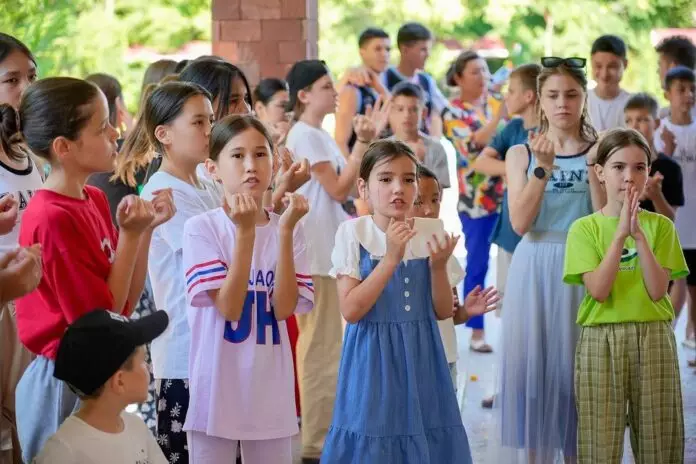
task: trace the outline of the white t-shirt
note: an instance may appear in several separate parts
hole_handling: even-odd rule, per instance
[[[27,168],[23,170],[17,170],[0,161],[0,198],[10,194],[14,195],[18,202],[18,213],[17,224],[10,233],[0,236],[0,256],[17,248],[20,228],[19,226],[23,213],[27,206],[35,191],[39,189],[43,186],[43,181],[39,170],[30,158],[29,163]]]
[[[374,222],[371,216],[363,216],[351,220],[343,225],[336,234],[336,244],[331,256],[332,263],[331,276],[335,278],[340,275],[346,275],[361,281],[360,268],[360,245],[373,256],[382,257],[386,254],[386,235]],[[429,251],[427,245],[433,234],[441,235],[445,233],[444,224],[440,219],[415,218],[413,227],[418,233],[407,245],[404,256],[403,262],[416,258],[424,258],[429,256]],[[456,362],[458,357],[457,342],[453,319],[437,320],[448,364]],[[456,258],[452,255],[447,264],[447,269],[451,287],[454,287],[463,280],[465,273]]]
[[[297,191],[306,197],[310,206],[309,212],[303,220],[303,224],[309,249],[311,275],[328,276],[331,265],[330,256],[334,246],[334,237],[339,225],[349,218],[341,204],[333,199],[316,178],[313,177]],[[299,120],[288,133],[286,145],[298,159],[307,158],[311,167],[322,162],[330,162],[333,169],[339,171],[345,167],[346,161],[334,139],[325,130],[315,128]]]
[[[685,202],[684,206],[677,209],[675,224],[680,240],[683,249],[696,249],[696,119],[689,125],[675,125],[666,117],[660,121],[660,125],[654,134],[654,144],[657,152],[663,152],[664,144],[661,138],[663,128],[667,127],[675,136],[675,151],[672,157],[681,167],[684,181],[683,185]]]
[[[124,412],[121,415],[124,425],[124,430],[119,433],[109,433],[98,430],[74,415],[67,418],[56,432],[46,443],[38,456],[34,460],[34,464],[167,464],[167,460],[152,434],[143,421],[136,415]]]
[[[213,185],[204,178],[198,178],[202,188],[197,188],[163,171],[157,171],[149,180],[141,192],[141,197],[147,200],[152,199],[154,191],[166,188],[172,188],[176,213],[171,219],[154,230],[148,256],[148,270],[156,307],[167,312],[170,320],[167,328],[163,334],[152,342],[151,349],[152,363],[155,379],[188,379],[188,359],[190,344],[190,333],[186,313],[186,287],[183,275],[182,248],[184,225],[189,218],[221,206],[222,201]]]
[[[221,288],[233,259],[236,228],[221,207],[189,219],[184,227],[183,260],[187,288],[188,318],[191,329],[191,347],[189,361],[189,407],[183,430],[202,432],[210,436],[234,440],[264,440],[288,437],[298,433],[295,404],[293,360],[286,322],[276,320],[272,305],[273,289],[279,249],[279,216],[270,212],[269,224],[257,226],[246,300],[239,322],[226,321],[214,305],[207,291]],[[299,292],[297,313],[311,311],[314,295],[302,229],[298,224],[293,236],[295,275]]]
[[[631,94],[622,89],[618,96],[610,100],[603,99],[596,95],[595,89],[588,90],[588,109],[594,128],[599,132],[625,126],[624,109],[627,102],[631,96]]]

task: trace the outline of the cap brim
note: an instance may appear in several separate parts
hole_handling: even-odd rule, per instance
[[[130,324],[136,335],[135,340],[138,345],[144,345],[150,343],[164,332],[168,326],[169,318],[166,312],[162,310],[160,310],[136,320],[131,320]]]

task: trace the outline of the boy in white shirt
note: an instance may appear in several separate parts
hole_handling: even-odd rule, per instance
[[[684,206],[677,211],[675,223],[688,267],[692,270],[696,268],[696,183],[690,180],[696,178],[696,120],[692,114],[696,91],[696,75],[692,69],[682,66],[678,66],[667,71],[665,78],[665,97],[669,102],[669,115],[662,119],[654,137],[654,147],[659,152],[668,152],[673,149],[672,159],[680,165],[684,181]],[[687,291],[689,298],[689,313],[692,324],[696,321],[696,276],[690,274],[686,279]],[[679,290],[683,283],[676,282],[672,298],[676,307],[684,303]],[[696,366],[696,362],[690,361],[690,365]]]
[[[168,323],[167,312],[159,311],[138,320],[130,320],[120,315],[104,310],[96,310],[86,314],[73,323],[64,334],[56,356],[54,377],[65,382],[80,398],[80,408],[67,419],[47,442],[35,460],[35,464],[167,464],[167,460],[143,420],[133,414],[125,412],[126,405],[146,401],[149,381],[149,367],[145,359],[145,346],[164,332]]]
[[[613,35],[602,35],[594,41],[591,51],[591,60],[593,77],[597,84],[595,88],[588,91],[587,99],[590,116],[595,129],[600,132],[624,126],[624,107],[631,95],[620,87],[620,83],[627,65],[626,45],[620,37]]]
[[[664,87],[666,75],[672,68],[679,66],[683,66],[696,71],[696,46],[687,36],[676,35],[666,38],[657,45],[655,49],[658,55],[658,62],[660,82]],[[660,109],[659,117],[662,118],[669,115],[669,106]],[[696,119],[696,104],[691,110],[692,117]]]

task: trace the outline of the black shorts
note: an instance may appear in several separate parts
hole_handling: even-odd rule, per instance
[[[685,260],[690,272],[686,279],[688,286],[696,286],[696,249],[684,249],[683,252]]]

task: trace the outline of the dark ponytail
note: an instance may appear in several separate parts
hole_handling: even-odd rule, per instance
[[[95,110],[89,106],[102,94],[96,86],[84,80],[66,77],[55,77],[41,80],[28,87],[21,100],[19,113],[7,104],[0,105],[0,143],[7,156],[14,159],[20,159],[26,156],[25,146],[35,155],[50,162],[51,156],[51,146],[56,138],[63,137],[75,141]]]
[[[268,105],[273,96],[282,91],[289,92],[288,85],[284,80],[276,78],[268,78],[261,80],[255,89],[253,95],[254,102],[260,102],[264,105]]]
[[[22,139],[19,124],[19,115],[11,105],[5,104],[0,104],[0,147],[7,156],[14,161],[18,161],[26,157],[25,151],[20,147]]]

